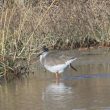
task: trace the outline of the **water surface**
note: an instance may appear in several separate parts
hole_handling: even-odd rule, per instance
[[[77,72],[73,71],[74,70],[68,69],[61,77],[60,83],[56,83],[55,79],[55,75],[47,71],[45,73],[45,69],[43,69],[39,63],[33,62],[32,67],[33,72],[34,70],[34,74],[30,75],[29,78],[20,79],[9,82],[11,83],[5,84],[1,84],[0,87],[0,110],[110,110],[110,59],[110,55],[109,50],[105,49],[93,49],[95,50],[81,52],[81,55],[77,61],[73,64],[78,70]],[[65,54],[69,54],[73,55],[75,51],[70,50],[72,51],[67,51],[61,52]]]

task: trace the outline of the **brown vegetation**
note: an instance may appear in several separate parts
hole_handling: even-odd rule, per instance
[[[108,0],[1,0],[0,5],[0,54],[3,58],[3,63],[6,56],[11,57],[12,61],[16,61],[17,58],[26,58],[28,63],[29,63],[31,57],[35,52],[35,51],[41,49],[42,45],[46,45],[51,48],[58,49],[64,48],[67,49],[71,48],[71,49],[75,48],[84,47],[96,46],[97,45],[110,46],[110,1]]]

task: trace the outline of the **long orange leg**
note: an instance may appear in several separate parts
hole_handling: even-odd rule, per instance
[[[60,79],[60,76],[58,72],[56,72],[56,78],[57,80]]]
[[[60,84],[59,83],[60,76],[58,72],[54,75],[56,75],[56,84]]]

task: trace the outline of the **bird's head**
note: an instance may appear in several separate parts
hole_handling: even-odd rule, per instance
[[[44,53],[49,51],[49,49],[44,45],[42,48],[41,52],[38,53],[37,57],[38,57]]]
[[[48,52],[50,50],[44,45],[42,48],[43,53],[44,52]]]

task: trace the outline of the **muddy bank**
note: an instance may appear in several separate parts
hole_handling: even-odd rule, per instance
[[[5,55],[4,59],[1,55],[0,58],[0,82],[2,82],[6,80],[7,81],[9,81],[13,79],[19,78],[23,76],[27,77],[29,74],[32,68],[31,68],[34,62],[35,64],[38,60],[39,62],[39,58],[36,57],[37,53],[37,52],[31,57],[30,62],[30,63],[29,65],[28,59],[24,58],[16,58],[14,61],[12,57],[7,56],[7,58]],[[55,51],[59,52],[59,51],[66,54],[66,51],[69,55],[70,53],[68,53],[68,52],[70,48],[72,53],[71,54],[78,54],[75,56],[79,56],[81,57],[87,55],[98,55],[103,53],[108,52],[110,51],[109,46],[110,45],[100,45],[100,43],[94,41],[93,44],[91,40],[90,39],[91,43],[89,46],[85,46],[87,43],[81,47],[79,46],[81,48],[74,48],[76,49],[71,48],[71,45],[73,44],[64,45],[64,48],[63,45],[62,45],[58,45],[61,44],[61,42],[59,42],[54,48],[52,47],[48,47],[53,50],[51,51]],[[98,48],[99,46],[100,48],[100,49]],[[36,66],[37,68],[37,63]],[[89,52],[88,50],[89,48]],[[62,43],[63,44],[63,41]],[[95,45],[96,44],[98,45]]]

